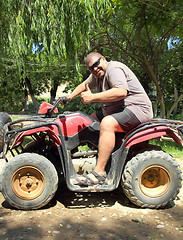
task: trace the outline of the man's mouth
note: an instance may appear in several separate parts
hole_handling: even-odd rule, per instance
[[[102,67],[99,67],[96,72],[95,74],[98,75],[100,75],[101,71],[103,71]]]

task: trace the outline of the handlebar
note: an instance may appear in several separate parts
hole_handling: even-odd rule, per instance
[[[63,105],[65,105],[71,101],[71,99],[66,97],[59,97],[55,102],[52,108],[53,109],[48,109],[47,114],[46,112],[45,117],[51,117],[53,112],[56,107],[57,109],[57,106],[61,103]]]

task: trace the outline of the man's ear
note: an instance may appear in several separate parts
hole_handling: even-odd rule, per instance
[[[102,58],[102,60],[107,62],[106,58],[103,56],[102,56],[101,60]]]

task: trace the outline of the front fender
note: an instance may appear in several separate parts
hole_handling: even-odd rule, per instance
[[[54,132],[48,127],[40,127],[32,129],[31,129],[24,132],[21,132],[14,140],[12,144],[12,148],[19,146],[22,142],[25,136],[30,136],[35,134],[36,133],[42,132],[46,132],[49,136],[55,143],[56,145],[60,145],[62,144],[61,140],[58,135]]]

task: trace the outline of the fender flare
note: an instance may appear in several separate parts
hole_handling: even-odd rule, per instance
[[[33,133],[43,132],[47,132],[48,134],[53,140],[57,146],[59,145],[63,145],[63,141],[64,141],[62,133],[58,124],[54,122],[50,122],[48,123],[44,123],[36,125],[29,127],[24,128],[16,130],[8,131],[7,134],[11,134],[20,132],[16,138],[15,137],[14,141],[12,145],[12,149],[13,147],[17,147],[23,140],[25,136],[29,136],[35,134]],[[58,130],[58,134],[56,134],[53,130],[52,132],[53,125],[57,125],[56,126]]]
[[[163,125],[151,126],[145,127],[141,129],[141,128],[129,133],[125,138],[123,144],[124,147],[125,145],[125,148],[129,148],[134,145],[142,142],[157,138],[167,135],[171,138],[177,143],[182,146],[183,146],[183,141],[177,129],[169,126]]]

